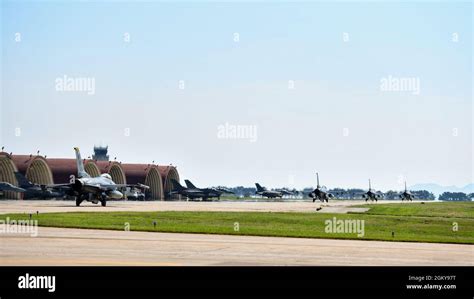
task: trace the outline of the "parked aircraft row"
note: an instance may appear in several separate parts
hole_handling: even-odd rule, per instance
[[[142,184],[116,184],[112,179],[110,175],[106,173],[96,177],[92,177],[85,171],[79,148],[74,148],[76,156],[77,173],[77,177],[73,177],[69,183],[44,185],[35,184],[27,180],[25,176],[18,172],[14,173],[18,182],[18,187],[6,182],[0,182],[0,191],[4,191],[23,192],[25,199],[34,198],[58,198],[66,195],[75,197],[77,207],[85,200],[96,204],[100,202],[102,206],[106,206],[107,199],[120,199],[125,196],[119,189],[129,188],[127,195],[132,198],[141,199],[144,193],[137,191],[150,188]],[[172,179],[173,190],[169,194],[178,194],[193,200],[200,198],[203,200],[208,200],[214,198],[220,199],[221,195],[226,193],[230,194],[234,193],[225,187],[198,188],[190,180],[185,180],[186,187],[182,186],[178,181]],[[285,189],[269,190],[256,182],[256,190],[255,194],[269,198],[281,198],[285,195],[295,195],[293,192]],[[319,174],[316,172],[317,180],[317,186],[313,191],[309,193],[309,197],[316,201],[327,202],[336,196],[328,192],[326,188],[321,186],[319,182]],[[383,197],[371,188],[371,182],[369,179],[369,190],[360,196],[367,201],[376,201]],[[405,190],[399,195],[400,199],[405,200],[412,201],[414,198],[413,194],[408,191],[405,183]]]
[[[177,180],[172,179],[173,187],[173,191],[169,194],[178,194],[187,197],[192,200],[200,198],[205,201],[212,198],[216,198],[220,199],[220,196],[225,193],[229,194],[233,194],[233,192],[226,188],[221,187],[199,188],[194,185],[191,181],[185,180],[186,187],[182,186]],[[274,190],[270,191],[256,183],[257,190],[255,194],[270,198],[281,198],[285,195],[294,195],[294,193],[288,190],[282,189]]]
[[[45,185],[35,184],[31,182],[22,174],[18,172],[15,172],[15,176],[18,182],[18,187],[6,182],[0,182],[0,191],[3,192],[7,191],[23,193],[23,198],[25,199],[38,198],[42,199],[63,197],[66,193],[62,190],[58,190],[61,188],[53,185]]]
[[[212,198],[216,198],[220,199],[220,196],[224,193],[234,193],[224,188],[198,188],[192,184],[189,180],[185,180],[186,187],[182,186],[178,181],[172,179],[173,187],[171,194],[178,194],[187,197],[192,200],[200,198],[203,200],[207,200]],[[256,189],[255,194],[263,197],[272,198],[281,198],[285,195],[296,195],[295,193],[289,190],[283,189],[269,190],[258,183],[255,183]],[[316,172],[317,180],[317,187],[307,195],[314,200],[313,201],[319,200],[322,202],[329,202],[329,199],[336,197],[325,189],[327,188],[321,186],[319,182],[319,174]],[[371,186],[371,181],[369,178],[369,188],[367,192],[360,194],[361,198],[367,202],[368,200],[377,202],[380,199],[382,199],[382,195],[373,190]],[[398,196],[403,201],[405,200],[412,201],[415,197],[407,190],[405,181],[405,190]]]

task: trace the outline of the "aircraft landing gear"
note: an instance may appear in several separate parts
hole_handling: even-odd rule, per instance
[[[82,196],[77,196],[76,199],[76,205],[77,207],[80,206],[80,205],[82,202],[83,201]]]
[[[78,194],[80,195],[76,196],[76,206],[81,206],[79,205],[83,202],[84,198],[84,195],[82,194]]]
[[[102,195],[100,201],[102,206],[105,207],[106,205],[106,196]]]

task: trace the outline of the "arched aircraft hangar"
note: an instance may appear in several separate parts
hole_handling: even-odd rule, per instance
[[[179,199],[179,195],[175,195],[171,196],[170,195],[169,193],[173,190],[173,186],[171,180],[172,179],[173,179],[179,182],[180,180],[178,172],[176,167],[171,165],[169,166],[158,166],[159,171],[161,176],[163,180],[163,185],[165,198],[170,199]]]
[[[141,183],[146,185],[150,187],[149,192],[152,200],[164,200],[163,181],[159,171],[158,166],[154,165],[134,164],[122,164],[122,168],[123,168],[126,175],[127,182],[130,184],[134,184]]]
[[[98,176],[103,173],[109,173],[116,184],[143,184],[149,186],[149,194],[151,200],[159,200],[170,199],[169,193],[172,189],[172,185],[170,179],[173,178],[179,181],[179,175],[175,166],[161,166],[146,164],[129,164],[112,161],[97,161],[88,159],[84,159],[84,166],[86,171],[92,176]],[[14,172],[18,171],[23,174],[32,182],[38,184],[57,184],[70,182],[71,175],[77,175],[76,159],[64,158],[48,158],[38,155],[11,155],[5,152],[0,152],[0,181],[8,182],[18,187]],[[13,192],[5,192],[5,197],[15,199],[22,199],[21,194]]]
[[[18,186],[18,183],[16,178],[14,174],[14,172],[18,171],[18,170],[15,164],[8,153],[2,152],[0,152],[0,181],[5,182],[7,182],[16,186]],[[8,192],[4,192],[5,197],[15,199],[19,199],[21,198],[21,194],[16,192],[6,191]]]
[[[11,155],[11,158],[20,173],[24,174],[27,179],[38,184],[54,184],[52,173],[47,161],[43,156],[37,155]]]

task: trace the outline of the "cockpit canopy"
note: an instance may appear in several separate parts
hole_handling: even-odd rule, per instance
[[[102,176],[100,177],[106,178],[110,180],[112,180],[111,176],[109,175],[111,174],[105,173],[100,175]]]

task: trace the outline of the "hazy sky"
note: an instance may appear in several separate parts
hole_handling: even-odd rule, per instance
[[[319,171],[323,185],[330,187],[366,187],[370,177],[376,189],[402,189],[404,177],[410,185],[429,182],[460,186],[473,182],[472,31],[472,3],[453,2],[401,3],[395,2],[380,4],[368,2],[342,3],[296,3],[142,2],[68,2],[58,1],[30,2],[2,1],[2,56],[1,143],[7,151],[22,154],[34,153],[39,149],[50,157],[73,157],[73,146],[81,147],[84,157],[90,155],[94,144],[108,144],[111,157],[126,162],[176,164],[182,179],[189,178],[198,186],[223,185],[251,186],[257,181],[270,188],[287,186],[299,188],[315,185],[315,172]],[[61,90],[58,84],[65,77],[76,83],[83,77],[94,81],[94,89]],[[243,126],[255,134],[236,136],[218,134],[224,128],[230,133],[233,126]],[[391,82],[388,91],[382,82]]]

